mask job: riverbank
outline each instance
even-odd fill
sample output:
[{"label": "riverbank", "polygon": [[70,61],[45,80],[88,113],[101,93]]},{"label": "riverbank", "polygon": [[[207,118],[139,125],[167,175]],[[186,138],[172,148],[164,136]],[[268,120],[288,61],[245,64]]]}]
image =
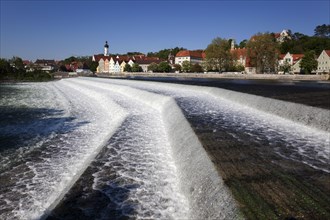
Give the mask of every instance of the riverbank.
[{"label": "riverbank", "polygon": [[124,72],[126,73],[114,74],[116,73],[108,74],[97,74],[98,76],[105,77],[125,78],[130,77],[165,77],[188,78],[192,78],[225,79],[238,79],[261,80],[277,80],[298,81],[326,81],[330,80],[330,74],[314,75],[290,75],[268,74],[252,74],[230,73],[220,73],[222,74],[216,73],[140,73],[132,73]]}]

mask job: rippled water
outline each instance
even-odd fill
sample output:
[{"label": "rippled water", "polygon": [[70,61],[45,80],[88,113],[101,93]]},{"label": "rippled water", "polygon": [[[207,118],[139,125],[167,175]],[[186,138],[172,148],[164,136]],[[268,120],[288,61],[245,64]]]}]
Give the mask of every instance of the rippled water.
[{"label": "rippled water", "polygon": [[[174,98],[187,118],[198,118],[200,126],[208,126],[225,131],[238,142],[246,142],[269,148],[283,157],[304,163],[316,169],[329,173],[329,133],[300,124],[269,113],[263,112],[219,96],[211,95],[195,87],[147,82],[95,79],[86,78],[62,80],[57,82],[1,85],[0,113],[0,219],[36,219],[50,215],[55,218],[69,218],[75,216],[90,218],[106,219],[110,216],[117,218],[153,218],[173,219],[192,218],[198,216],[216,216],[223,219],[229,216],[236,216],[235,205],[221,181],[214,181],[222,187],[215,188],[222,193],[214,195],[223,197],[219,204],[209,200],[210,196],[203,191],[203,180],[197,180],[201,183],[199,191],[193,188],[185,189],[183,177],[188,170],[182,168],[173,150],[173,142],[164,122],[164,117],[171,118],[161,108],[162,103],[158,99]],[[206,210],[192,210],[192,207],[202,206],[211,203],[222,206],[214,208],[222,213],[210,213]],[[186,130],[182,131],[177,125],[174,131],[190,137]],[[190,162],[192,167],[194,163],[187,158],[178,159]],[[190,194],[200,194],[190,198]],[[161,96],[148,95],[157,94]]]}]

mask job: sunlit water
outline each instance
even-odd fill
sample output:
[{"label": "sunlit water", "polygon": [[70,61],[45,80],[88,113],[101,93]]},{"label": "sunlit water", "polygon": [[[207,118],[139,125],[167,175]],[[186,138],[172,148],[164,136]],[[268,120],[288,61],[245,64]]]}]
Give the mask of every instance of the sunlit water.
[{"label": "sunlit water", "polygon": [[[182,188],[182,170],[176,161],[165,124],[157,102],[138,94],[132,94],[126,87],[174,98],[187,117],[201,117],[201,125],[211,123],[213,128],[226,130],[238,141],[244,141],[238,133],[248,136],[251,142],[262,143],[264,147],[269,147],[283,157],[302,162],[312,167],[329,173],[329,133],[299,124],[272,114],[266,113],[227,99],[202,92],[194,87],[158,83],[84,78],[86,79],[71,79],[48,83],[1,85],[0,112],[1,110],[0,131],[1,142],[0,155],[0,219],[36,219],[47,216],[80,177],[89,166],[92,171],[92,188],[86,191],[86,197],[96,191],[107,197],[112,205],[107,205],[98,213],[96,218],[107,219],[115,208],[121,217],[177,219],[199,216],[191,207],[202,201],[193,201]],[[225,219],[227,213],[235,211],[234,204],[226,204],[229,208],[218,208],[226,212],[218,216]],[[85,207],[84,213],[95,217],[96,213]],[[230,195],[221,187],[223,197],[229,199]],[[193,198],[200,198],[206,203],[207,195]]]}]

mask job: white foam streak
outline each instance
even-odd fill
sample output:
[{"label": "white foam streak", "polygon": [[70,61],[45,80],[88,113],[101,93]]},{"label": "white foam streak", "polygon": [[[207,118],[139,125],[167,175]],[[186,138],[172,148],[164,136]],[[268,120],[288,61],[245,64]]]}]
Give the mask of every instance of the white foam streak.
[{"label": "white foam streak", "polygon": [[178,106],[173,98],[155,94],[128,87],[109,84],[98,83],[97,87],[115,91],[140,101],[159,111],[165,124],[173,155],[180,179],[181,186],[181,190],[189,200],[190,206],[190,214],[189,219],[203,219],[207,218],[214,219],[239,219],[240,215],[235,202],[231,194],[221,179],[206,152]]},{"label": "white foam streak", "polygon": [[[28,159],[29,155],[26,155],[27,163],[15,167],[11,171],[7,171],[1,176],[12,175],[8,173],[18,172],[13,181],[17,178],[16,185],[11,192],[2,193],[2,197],[12,202],[12,206],[16,206],[11,213],[4,213],[0,214],[7,219],[17,218],[22,219],[37,219],[48,216],[46,215],[57,203],[82,173],[102,148],[104,145],[104,141],[107,141],[126,117],[125,111],[119,106],[107,97],[77,86],[71,83],[62,81],[55,83],[56,88],[65,94],[71,103],[75,103],[74,105],[70,104],[71,109],[70,116],[75,119],[71,122],[78,125],[68,133],[61,133],[66,127],[66,123],[63,124],[59,133],[42,144],[42,150],[37,158]],[[63,95],[57,94],[54,101]],[[65,113],[63,118],[69,114]],[[27,171],[22,173],[22,169]]]}]

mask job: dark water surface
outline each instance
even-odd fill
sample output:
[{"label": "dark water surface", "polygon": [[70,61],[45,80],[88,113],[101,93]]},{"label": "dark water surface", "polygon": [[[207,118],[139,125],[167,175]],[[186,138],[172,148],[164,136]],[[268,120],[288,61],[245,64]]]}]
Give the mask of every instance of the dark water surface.
[{"label": "dark water surface", "polygon": [[160,82],[181,84],[214,87],[226,89],[250,94],[282,100],[326,109],[330,109],[330,82],[324,81],[296,81],[274,80],[255,80],[233,79],[219,79],[197,78],[185,78],[163,77],[129,77],[126,79],[132,80],[155,81]]}]

